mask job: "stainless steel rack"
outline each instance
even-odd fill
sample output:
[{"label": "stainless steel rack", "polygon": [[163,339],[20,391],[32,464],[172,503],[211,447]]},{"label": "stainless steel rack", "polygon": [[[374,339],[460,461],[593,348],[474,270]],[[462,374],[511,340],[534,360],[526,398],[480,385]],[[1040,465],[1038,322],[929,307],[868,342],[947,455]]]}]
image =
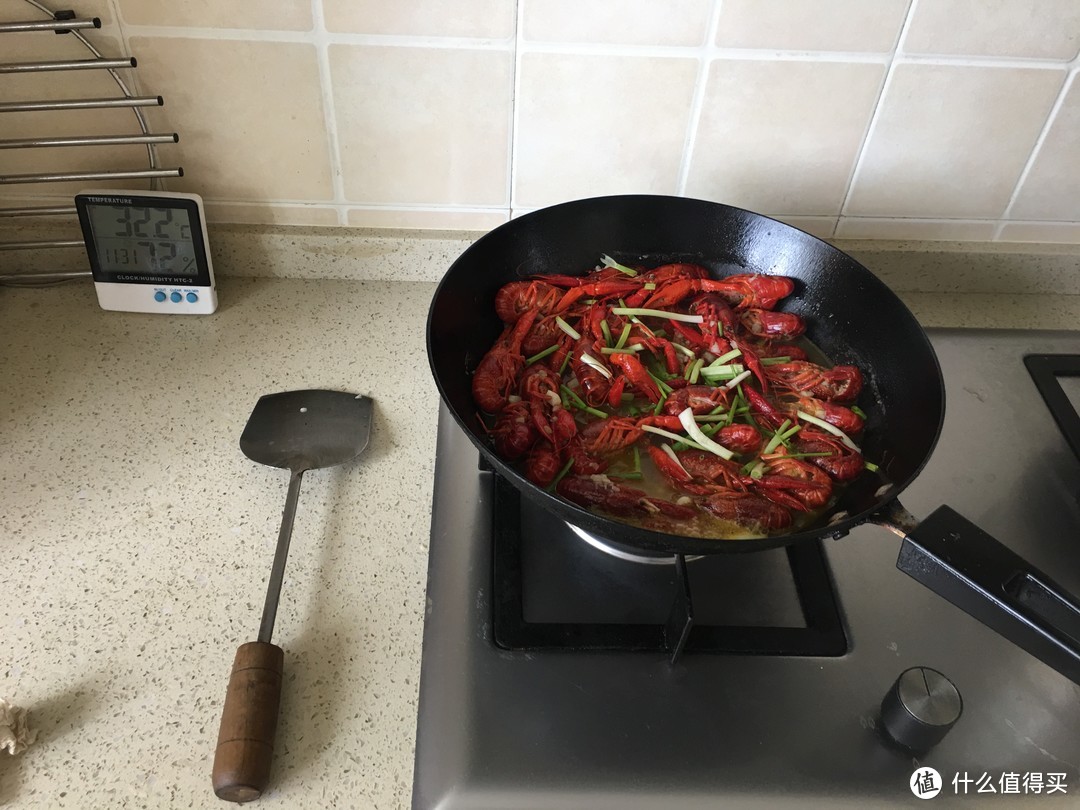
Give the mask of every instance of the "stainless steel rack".
[{"label": "stainless steel rack", "polygon": [[[161,95],[141,96],[133,94],[119,72],[137,68],[135,57],[110,58],[103,55],[81,32],[102,27],[99,17],[79,18],[73,10],[52,11],[35,0],[24,1],[49,19],[0,22],[0,41],[8,35],[42,36],[49,33],[67,35],[79,41],[93,58],[31,61],[0,63],[0,74],[104,70],[112,77],[121,94],[115,97],[50,100],[32,99],[0,102],[0,121],[5,113],[99,109],[116,109],[133,113],[139,129],[139,133],[99,135],[62,134],[43,134],[30,137],[0,139],[0,149],[33,149],[84,146],[146,145],[148,167],[118,167],[114,169],[90,171],[73,166],[70,170],[0,175],[0,185],[10,185],[81,181],[149,180],[149,189],[161,189],[163,179],[184,176],[182,167],[161,167],[154,145],[179,142],[178,133],[152,133],[142,111],[143,107],[164,105]],[[0,220],[14,218],[76,217],[76,208],[72,205],[0,207]],[[56,239],[0,241],[0,251],[26,251],[61,248],[83,248],[82,239]],[[25,284],[34,282],[47,283],[90,276],[89,271],[0,274],[0,283]]]}]

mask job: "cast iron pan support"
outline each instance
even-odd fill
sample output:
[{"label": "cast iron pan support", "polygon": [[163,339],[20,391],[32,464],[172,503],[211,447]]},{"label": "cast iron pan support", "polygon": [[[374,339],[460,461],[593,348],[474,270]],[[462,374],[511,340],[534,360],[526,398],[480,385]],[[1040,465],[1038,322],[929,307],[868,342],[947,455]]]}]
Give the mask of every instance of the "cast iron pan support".
[{"label": "cast iron pan support", "polygon": [[675,556],[676,581],[675,586],[675,596],[672,607],[666,622],[664,636],[668,651],[670,652],[669,662],[672,666],[679,660],[689,638],[694,622],[693,606],[685,555],[679,554]]},{"label": "cast iron pan support", "polygon": [[1080,603],[1050,578],[948,506],[940,507],[920,522],[894,499],[872,520],[904,538],[896,565],[899,569],[1074,682],[1080,684]]}]

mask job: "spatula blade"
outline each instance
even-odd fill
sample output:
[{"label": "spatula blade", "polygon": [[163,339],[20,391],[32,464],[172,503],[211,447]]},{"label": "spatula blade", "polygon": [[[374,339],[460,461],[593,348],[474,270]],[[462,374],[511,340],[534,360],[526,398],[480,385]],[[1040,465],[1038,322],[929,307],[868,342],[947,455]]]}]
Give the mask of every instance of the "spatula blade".
[{"label": "spatula blade", "polygon": [[357,457],[366,449],[370,436],[373,401],[366,396],[345,392],[311,389],[264,395],[258,401],[250,416],[240,439],[240,447],[245,456],[259,463],[295,471],[317,469],[338,465]]}]

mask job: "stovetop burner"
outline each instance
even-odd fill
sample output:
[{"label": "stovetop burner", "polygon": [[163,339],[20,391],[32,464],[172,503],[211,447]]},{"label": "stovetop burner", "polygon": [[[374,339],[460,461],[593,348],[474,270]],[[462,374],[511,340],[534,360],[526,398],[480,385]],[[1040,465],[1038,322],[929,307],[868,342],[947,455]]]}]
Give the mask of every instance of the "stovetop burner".
[{"label": "stovetop burner", "polygon": [[493,575],[495,643],[506,649],[665,651],[672,654],[683,633],[687,653],[838,656],[848,651],[835,593],[819,542],[751,554],[722,554],[699,558],[683,566],[642,565],[611,556],[584,542],[570,526],[520,495],[508,482],[494,477]]},{"label": "stovetop burner", "polygon": [[[677,599],[678,567],[620,561],[587,545],[541,508],[520,500],[516,490],[489,472],[477,472],[475,449],[444,408],[440,417],[413,799],[416,810],[591,807],[606,810],[687,810],[723,806],[783,808],[909,806],[913,771],[928,765],[940,772],[951,795],[953,777],[997,780],[1005,773],[1066,776],[1069,797],[1080,788],[1080,687],[895,569],[900,544],[880,527],[860,526],[840,541],[744,555],[714,555],[686,565],[694,617],[686,653],[674,666],[669,663],[667,627]],[[1080,465],[1024,366],[1025,355],[1080,355],[1080,333],[930,330],[947,386],[948,415],[931,462],[901,497],[906,508],[923,516],[947,502],[1075,594],[1080,593]],[[944,739],[917,760],[882,739],[880,706],[899,674],[917,666],[944,674],[962,696],[964,714]],[[829,652],[799,654],[799,644],[826,626],[839,631]],[[1022,799],[1046,807],[1075,799],[1043,795]],[[1055,363],[1051,374],[1059,378],[1074,372]],[[826,605],[815,605],[813,596],[828,593]]]}]

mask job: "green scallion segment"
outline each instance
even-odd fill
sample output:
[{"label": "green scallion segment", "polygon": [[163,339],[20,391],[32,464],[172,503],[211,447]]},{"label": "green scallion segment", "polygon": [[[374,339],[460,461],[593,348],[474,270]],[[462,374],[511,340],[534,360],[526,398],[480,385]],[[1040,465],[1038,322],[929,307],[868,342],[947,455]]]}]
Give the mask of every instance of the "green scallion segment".
[{"label": "green scallion segment", "polygon": [[567,367],[571,358],[571,354],[568,350],[560,366],[559,373],[560,378],[564,374]]},{"label": "green scallion segment", "polygon": [[856,452],[861,454],[861,450],[842,430],[827,422],[802,411],[797,411],[798,418],[815,425],[839,437],[844,444]]},{"label": "green scallion segment", "polygon": [[605,412],[590,406],[583,400],[576,393],[563,384],[560,389],[564,395],[564,401],[568,401],[573,406],[585,412],[598,417],[606,419],[608,416]]},{"label": "green scallion segment", "polygon": [[579,397],[577,393],[565,385],[561,385],[560,390],[566,399],[573,404],[580,408],[588,407],[586,403]]},{"label": "green scallion segment", "polygon": [[789,419],[786,418],[763,449],[762,454],[768,454],[774,451],[777,446],[782,442],[784,430],[792,424]]},{"label": "green scallion segment", "polygon": [[789,356],[784,356],[782,357],[768,357],[760,358],[759,361],[763,366],[782,364],[791,362],[792,358]]},{"label": "green scallion segment", "polygon": [[605,254],[601,254],[600,259],[603,266],[613,268],[629,276],[634,277],[638,275],[638,272],[626,266],[619,263]]},{"label": "green scallion segment", "polygon": [[623,326],[622,331],[618,340],[616,343],[614,348],[621,349],[625,346],[631,332],[631,325],[628,323]]},{"label": "green scallion segment", "polygon": [[692,315],[645,308],[613,307],[611,312],[617,315],[651,317],[665,318],[667,319],[690,323],[702,323],[704,319],[699,315]]},{"label": "green scallion segment", "polygon": [[531,365],[555,352],[559,348],[558,344],[554,344],[541,352],[525,360],[527,366]]},{"label": "green scallion segment", "polygon": [[581,338],[581,334],[568,324],[562,317],[557,315],[555,318],[556,325],[574,340],[578,340]]},{"label": "green scallion segment", "polygon": [[608,323],[607,323],[606,319],[600,321],[600,328],[607,346],[612,346],[612,337]]},{"label": "green scallion segment", "polygon": [[613,376],[612,372],[601,362],[586,352],[582,352],[580,356],[581,360],[607,379],[610,380]]},{"label": "green scallion segment", "polygon": [[735,388],[736,386],[740,386],[741,382],[751,376],[751,372],[747,370],[742,372],[728,382],[727,382],[725,387],[729,389]]},{"label": "green scallion segment", "polygon": [[864,468],[872,472],[879,472],[879,466],[873,463],[868,461],[864,461]]},{"label": "green scallion segment", "polygon": [[544,489],[548,492],[553,492],[558,484],[569,471],[575,462],[575,458],[570,458],[563,466],[549,485]]},{"label": "green scallion segment", "polygon": [[645,371],[658,387],[665,397],[671,393],[673,389],[662,379],[651,371],[647,370]]},{"label": "green scallion segment", "polygon": [[729,461],[734,456],[733,452],[714,441],[699,428],[693,418],[692,408],[687,407],[679,415],[679,419],[683,427],[692,439],[704,449]]},{"label": "green scallion segment", "polygon": [[851,411],[864,420],[868,418],[866,414],[861,408],[859,408],[856,404],[849,407]]},{"label": "green scallion segment", "polygon": [[710,364],[710,367],[722,366],[730,362],[736,358],[743,355],[741,349],[734,349],[719,357]]},{"label": "green scallion segment", "polygon": [[691,373],[689,379],[690,384],[693,385],[697,384],[699,376],[705,359],[700,358],[693,362]]},{"label": "green scallion segment", "polygon": [[743,364],[737,364],[718,365],[714,363],[709,366],[702,369],[702,374],[707,377],[712,378],[729,376],[730,378],[747,370]]},{"label": "green scallion segment", "polygon": [[641,429],[647,432],[662,436],[677,442],[681,442],[695,449],[704,449],[704,448],[686,437],[671,432],[651,425],[643,425]]},{"label": "green scallion segment", "polygon": [[801,425],[796,424],[789,429],[782,432],[781,439],[785,441],[793,436],[797,433],[802,429]]}]

